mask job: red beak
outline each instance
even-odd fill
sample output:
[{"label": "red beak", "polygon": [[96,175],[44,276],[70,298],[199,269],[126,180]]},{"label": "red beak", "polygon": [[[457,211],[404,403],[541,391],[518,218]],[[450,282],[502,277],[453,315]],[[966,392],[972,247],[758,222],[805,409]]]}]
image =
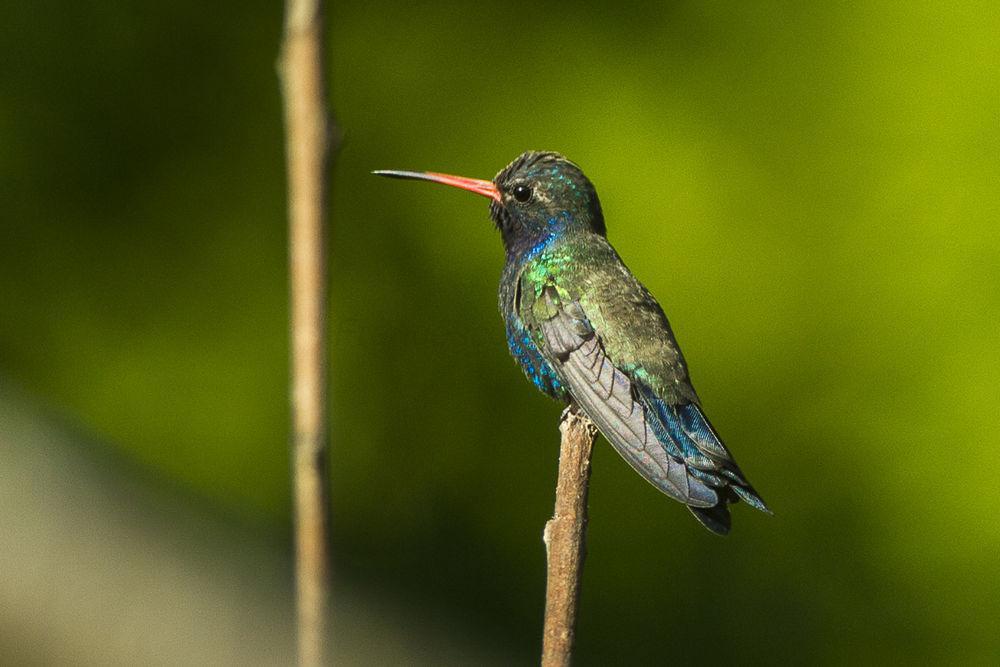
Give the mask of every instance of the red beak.
[{"label": "red beak", "polygon": [[387,170],[372,171],[374,174],[393,178],[423,180],[444,184],[462,189],[490,198],[499,203],[501,202],[500,194],[493,181],[475,179],[438,173],[432,172],[418,172]]}]

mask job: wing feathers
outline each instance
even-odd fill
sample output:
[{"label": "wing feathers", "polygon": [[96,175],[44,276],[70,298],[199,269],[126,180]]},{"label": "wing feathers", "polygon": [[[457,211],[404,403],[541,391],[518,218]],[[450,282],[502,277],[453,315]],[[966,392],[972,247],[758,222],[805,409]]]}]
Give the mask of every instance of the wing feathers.
[{"label": "wing feathers", "polygon": [[544,340],[544,348],[552,354],[573,396],[623,458],[645,478],[666,494],[686,504],[697,507],[712,507],[719,502],[718,494],[703,481],[690,476],[684,462],[669,453],[647,417],[648,409],[637,400],[633,384],[628,375],[616,367],[608,357],[598,337],[585,319],[570,314],[573,309],[559,307],[559,298],[552,287],[545,289],[539,298],[547,300],[543,311],[555,314],[539,323]]},{"label": "wing feathers", "polygon": [[617,366],[606,351],[599,332],[595,330],[582,305],[549,282],[539,290],[534,283],[523,290],[529,300],[521,312],[529,319],[538,349],[557,373],[566,389],[624,459],[641,475],[665,494],[687,505],[696,518],[712,531],[722,534],[729,532],[730,517],[727,505],[741,499],[759,510],[770,511],[754,489],[750,486],[704,415],[690,386],[681,382],[689,390],[661,396],[645,383]]}]

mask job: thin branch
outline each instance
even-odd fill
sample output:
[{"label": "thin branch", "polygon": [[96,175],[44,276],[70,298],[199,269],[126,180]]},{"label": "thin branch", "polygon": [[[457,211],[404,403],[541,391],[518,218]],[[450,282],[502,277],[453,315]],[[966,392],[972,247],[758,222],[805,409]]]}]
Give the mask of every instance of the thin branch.
[{"label": "thin branch", "polygon": [[592,447],[597,431],[589,419],[571,407],[565,411],[560,425],[561,439],[559,466],[554,515],[546,524],[543,538],[547,549],[547,581],[542,660],[542,667],[563,667],[570,664],[573,645],[580,584],[585,553],[585,535],[587,520],[587,503]]},{"label": "thin branch", "polygon": [[326,104],[322,1],[318,0],[287,0],[283,42],[279,68],[284,100],[288,184],[291,323],[291,401],[293,434],[292,455],[295,519],[298,664],[311,667],[328,663],[325,646],[329,591],[328,538],[329,521],[327,453],[326,302],[327,291],[326,242],[327,171],[331,130]]}]

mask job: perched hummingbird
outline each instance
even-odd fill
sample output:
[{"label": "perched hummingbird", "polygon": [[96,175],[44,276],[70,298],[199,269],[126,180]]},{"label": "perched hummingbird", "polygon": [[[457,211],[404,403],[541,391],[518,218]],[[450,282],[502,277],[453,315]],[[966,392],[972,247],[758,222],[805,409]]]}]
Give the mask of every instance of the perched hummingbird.
[{"label": "perched hummingbird", "polygon": [[558,153],[527,151],[488,181],[429,172],[375,171],[382,176],[431,181],[461,188],[491,198],[490,215],[500,232],[507,254],[499,288],[499,307],[505,322],[509,349],[534,385],[553,398],[579,406],[619,453],[641,475],[663,493],[687,505],[696,518],[714,533],[727,534],[732,523],[727,505],[742,500],[759,510],[770,513],[706,418],[690,380],[686,364],[663,310],[646,288],[631,273],[607,239],[604,218],[595,188],[578,166]]}]

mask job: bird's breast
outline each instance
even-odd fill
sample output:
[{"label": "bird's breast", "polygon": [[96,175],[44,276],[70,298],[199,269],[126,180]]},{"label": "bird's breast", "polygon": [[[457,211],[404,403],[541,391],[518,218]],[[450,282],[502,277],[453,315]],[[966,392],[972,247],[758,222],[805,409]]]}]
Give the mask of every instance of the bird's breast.
[{"label": "bird's breast", "polygon": [[528,326],[520,316],[518,300],[519,296],[520,266],[508,263],[501,279],[499,294],[500,311],[505,323],[507,341],[510,352],[527,377],[539,390],[553,398],[565,401],[568,395],[558,374],[544,358],[534,342]]}]

